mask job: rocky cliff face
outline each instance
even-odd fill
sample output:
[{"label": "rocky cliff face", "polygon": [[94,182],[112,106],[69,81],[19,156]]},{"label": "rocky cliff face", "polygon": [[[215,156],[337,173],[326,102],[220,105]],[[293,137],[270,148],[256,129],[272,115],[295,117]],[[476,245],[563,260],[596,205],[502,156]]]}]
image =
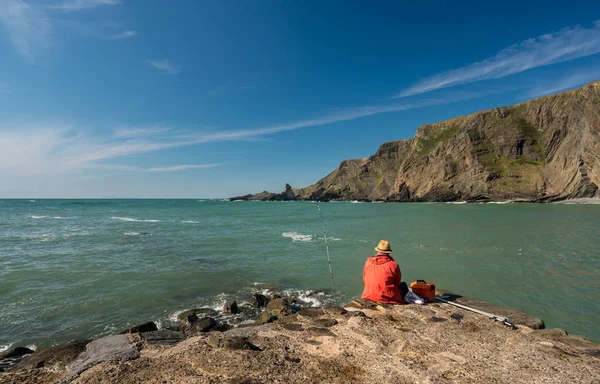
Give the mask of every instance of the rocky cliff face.
[{"label": "rocky cliff face", "polygon": [[300,189],[287,188],[283,194],[269,194],[260,198],[264,200],[277,200],[285,194],[286,199],[313,200],[413,201],[488,201],[497,200],[552,201],[570,198],[600,197],[600,80],[575,90],[533,100],[512,106],[498,108],[452,119],[444,122],[420,126],[413,139],[384,143],[371,158],[343,161],[337,169],[314,185]]}]

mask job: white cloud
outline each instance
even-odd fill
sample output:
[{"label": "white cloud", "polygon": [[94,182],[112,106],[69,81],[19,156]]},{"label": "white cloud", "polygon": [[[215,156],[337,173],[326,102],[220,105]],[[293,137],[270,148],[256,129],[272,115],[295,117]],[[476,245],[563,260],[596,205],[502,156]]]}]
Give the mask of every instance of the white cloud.
[{"label": "white cloud", "polygon": [[552,78],[551,81],[543,83],[533,87],[526,93],[526,97],[533,98],[549,95],[574,88],[578,87],[590,82],[595,81],[600,79],[600,68],[591,70],[574,73],[569,74],[560,78]]},{"label": "white cloud", "polygon": [[134,30],[126,30],[122,32],[112,35],[106,36],[106,39],[111,40],[117,40],[124,39],[136,36],[137,32]]},{"label": "white cloud", "polygon": [[21,55],[31,60],[34,53],[39,49],[46,46],[49,32],[51,31],[51,23],[43,12],[32,6],[20,0],[2,0],[0,3],[0,22],[4,24],[9,32],[13,43]]},{"label": "white cloud", "polygon": [[[38,3],[28,3],[22,0],[0,0],[0,23],[5,25],[10,35],[12,41],[20,55],[30,60],[40,51],[49,45],[51,35],[56,37],[66,32],[59,27],[68,25],[72,27],[67,33],[110,40],[118,40],[133,37],[138,33],[134,30],[125,30],[121,32],[115,33],[116,26],[110,27],[112,33],[107,34],[101,24],[96,25],[75,20],[60,19],[60,15],[64,13],[92,9],[105,5],[118,5],[121,1],[113,0],[73,0],[51,5],[42,5]],[[100,31],[94,31],[99,27]]]},{"label": "white cloud", "polygon": [[180,73],[180,69],[177,68],[171,64],[168,60],[157,61],[149,60],[144,61],[149,65],[162,72],[166,74],[176,74]]},{"label": "white cloud", "polygon": [[121,4],[121,0],[69,0],[58,4],[47,6],[47,8],[51,9],[60,10],[66,12],[79,11],[83,10],[96,8],[101,6],[110,5],[116,5]]},{"label": "white cloud", "polygon": [[147,171],[152,172],[172,172],[185,170],[190,169],[195,169],[212,168],[217,167],[223,165],[223,163],[217,163],[213,164],[207,164],[185,165],[180,165],[165,167],[161,167],[151,168],[147,169]]},{"label": "white cloud", "polygon": [[431,76],[420,81],[399,93],[394,97],[403,97],[420,94],[443,88],[490,79],[496,79],[525,71],[530,69],[573,60],[600,53],[600,21],[596,21],[591,28],[585,28],[578,25],[570,28],[566,28],[558,32],[543,35],[529,39],[503,49],[494,56],[479,62],[463,67]]},{"label": "white cloud", "polygon": [[149,153],[167,149],[216,142],[260,139],[277,133],[347,121],[378,114],[449,103],[482,95],[477,93],[451,97],[425,100],[413,103],[375,106],[367,106],[332,110],[323,116],[316,118],[246,130],[192,132],[165,126],[120,128],[104,136],[91,136],[76,127],[61,125],[22,125],[0,124],[0,173],[9,173],[17,175],[46,175],[70,173],[92,168],[101,168],[110,170],[166,172],[194,168],[206,167],[206,165],[183,165],[145,169],[134,166],[109,165],[103,164],[105,160]]}]

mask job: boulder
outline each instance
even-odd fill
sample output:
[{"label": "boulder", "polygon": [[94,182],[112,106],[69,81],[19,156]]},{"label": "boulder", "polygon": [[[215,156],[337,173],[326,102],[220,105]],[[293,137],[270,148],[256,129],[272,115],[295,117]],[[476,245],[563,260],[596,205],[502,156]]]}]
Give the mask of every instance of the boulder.
[{"label": "boulder", "polygon": [[95,340],[86,345],[85,351],[81,353],[75,361],[67,367],[70,372],[64,382],[69,382],[75,378],[80,374],[91,367],[102,362],[119,362],[132,360],[140,357],[140,351],[142,344],[142,338],[138,335],[114,335]]},{"label": "boulder", "polygon": [[269,300],[265,295],[259,294],[258,293],[253,295],[252,302],[255,307],[260,308],[266,306]]},{"label": "boulder", "polygon": [[184,339],[184,335],[180,332],[173,331],[167,330],[158,330],[154,331],[141,333],[141,335],[147,344],[154,345],[173,345],[178,343]]},{"label": "boulder", "polygon": [[62,371],[78,357],[85,349],[90,340],[85,340],[83,341],[75,341],[54,346],[33,354],[25,358],[11,369],[11,371],[24,371],[37,368],[49,368],[55,371]]},{"label": "boulder", "polygon": [[214,317],[218,316],[218,312],[211,308],[200,308],[196,309],[192,309],[184,311],[179,314],[178,313],[177,319],[180,323],[181,322],[185,321],[188,317],[195,315],[198,317],[203,317],[205,316]]},{"label": "boulder", "polygon": [[283,298],[275,298],[268,303],[266,307],[265,311],[277,317],[281,317],[292,314],[292,309],[291,311],[290,305],[287,299]]},{"label": "boulder", "polygon": [[148,332],[157,331],[158,329],[157,325],[153,322],[149,322],[136,326],[133,327],[121,332],[121,334],[130,334],[135,333]]},{"label": "boulder", "polygon": [[0,373],[8,369],[18,363],[22,360],[27,356],[34,353],[34,351],[28,348],[24,347],[15,347],[7,350],[1,353],[0,354]]},{"label": "boulder", "polygon": [[34,354],[34,351],[28,348],[24,347],[13,347],[1,353],[0,354],[0,360],[8,358],[19,357],[30,354]]},{"label": "boulder", "polygon": [[224,312],[227,314],[236,314],[238,311],[238,306],[236,301],[235,300],[233,301],[227,302],[224,307]]},{"label": "boulder", "polygon": [[278,319],[278,317],[270,313],[271,312],[263,311],[265,312],[261,313],[253,325],[260,325],[273,322],[274,321]]}]

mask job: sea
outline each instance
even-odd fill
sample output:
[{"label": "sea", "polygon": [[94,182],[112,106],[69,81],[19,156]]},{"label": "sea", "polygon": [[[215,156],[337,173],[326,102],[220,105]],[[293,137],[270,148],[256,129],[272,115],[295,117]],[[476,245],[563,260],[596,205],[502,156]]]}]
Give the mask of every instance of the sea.
[{"label": "sea", "polygon": [[[600,204],[493,204],[314,202],[273,202],[196,199],[180,200],[57,200],[19,200],[0,200],[0,351],[14,345],[40,349],[71,340],[97,338],[152,320],[165,327],[184,309],[207,307],[221,309],[228,300],[249,301],[253,293],[279,293],[297,298],[302,304],[317,306],[347,303],[362,293],[362,267],[381,238],[389,241],[405,281],[426,280],[441,288],[491,303],[515,307],[545,320],[547,328],[558,327],[600,342]],[[332,287],[326,250],[331,260],[335,291]]]}]

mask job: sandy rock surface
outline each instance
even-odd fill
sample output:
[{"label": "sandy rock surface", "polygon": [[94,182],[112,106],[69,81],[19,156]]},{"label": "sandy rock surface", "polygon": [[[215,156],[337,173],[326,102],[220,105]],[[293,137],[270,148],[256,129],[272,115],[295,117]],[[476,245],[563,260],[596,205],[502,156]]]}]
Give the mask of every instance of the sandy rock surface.
[{"label": "sandy rock surface", "polygon": [[571,336],[562,330],[534,330],[522,324],[515,330],[485,317],[444,304],[436,303],[423,306],[412,305],[383,307],[373,306],[347,312],[339,308],[306,311],[259,326],[238,328],[223,332],[211,332],[186,339],[174,345],[163,345],[130,339],[116,340],[120,350],[137,351],[140,347],[138,359],[128,353],[126,359],[100,359],[79,374],[46,367],[0,374],[1,383],[55,383],[65,379],[73,383],[294,383],[472,383],[600,383],[600,346],[582,337]]}]

